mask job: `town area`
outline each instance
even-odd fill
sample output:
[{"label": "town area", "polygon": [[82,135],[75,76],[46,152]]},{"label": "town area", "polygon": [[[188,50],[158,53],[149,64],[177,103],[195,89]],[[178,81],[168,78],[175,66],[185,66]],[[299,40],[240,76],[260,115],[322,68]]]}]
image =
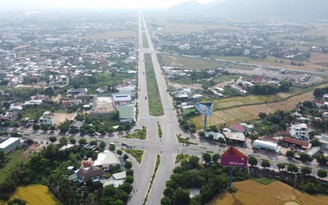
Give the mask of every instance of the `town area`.
[{"label": "town area", "polygon": [[[322,64],[312,71],[305,62],[313,55],[327,51],[312,42],[310,50],[288,49],[292,44],[286,43],[293,39],[295,47],[300,46],[301,42],[324,41],[320,37],[291,35],[308,31],[313,27],[238,23],[224,25],[242,27],[244,31],[216,30],[209,29],[189,34],[172,34],[153,22],[153,15],[140,12],[115,14],[102,13],[60,13],[56,15],[34,12],[21,14],[19,21],[15,16],[2,16],[0,43],[0,107],[1,111],[0,144],[0,202],[27,200],[17,198],[19,191],[37,195],[45,188],[44,195],[51,193],[52,204],[203,204],[211,202],[214,198],[225,191],[236,192],[230,181],[238,182],[252,179],[260,181],[274,180],[283,182],[309,194],[327,194],[328,154],[328,87],[326,66]],[[246,157],[246,164],[242,167],[227,168],[221,160],[229,152]],[[252,60],[273,58],[272,65],[266,65]],[[272,35],[283,35],[284,43],[269,40]],[[241,56],[251,62],[220,57]]]}]

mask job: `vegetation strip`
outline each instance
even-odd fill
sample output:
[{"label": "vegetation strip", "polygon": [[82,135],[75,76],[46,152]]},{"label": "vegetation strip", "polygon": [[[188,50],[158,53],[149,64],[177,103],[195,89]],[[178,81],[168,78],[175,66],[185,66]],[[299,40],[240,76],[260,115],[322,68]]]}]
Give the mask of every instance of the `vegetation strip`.
[{"label": "vegetation strip", "polygon": [[150,182],[147,192],[146,197],[145,197],[143,205],[145,205],[147,201],[148,197],[149,194],[154,180],[157,173],[158,168],[160,164],[160,157],[161,156],[157,155],[155,166],[155,168],[152,176]]},{"label": "vegetation strip", "polygon": [[163,134],[161,127],[162,126],[158,123],[160,122],[157,122],[158,128],[158,135],[161,139]]},{"label": "vegetation strip", "polygon": [[143,126],[142,129],[137,129],[132,133],[130,133],[121,137],[125,138],[136,139],[140,139],[145,140],[146,138],[146,127]]},{"label": "vegetation strip", "polygon": [[164,114],[163,108],[157,83],[153,65],[152,60],[150,54],[145,54],[145,66],[146,70],[147,88],[148,94],[149,110],[150,114],[154,116],[160,116]]},{"label": "vegetation strip", "polygon": [[142,32],[143,44],[143,48],[149,48],[148,40],[145,32]]},{"label": "vegetation strip", "polygon": [[189,139],[182,138],[182,136],[180,133],[178,136],[177,134],[178,142],[181,143],[190,144],[197,145],[197,143],[190,142]]},{"label": "vegetation strip", "polygon": [[132,156],[140,163],[141,163],[144,151],[144,150],[128,149],[123,149],[123,150]]}]

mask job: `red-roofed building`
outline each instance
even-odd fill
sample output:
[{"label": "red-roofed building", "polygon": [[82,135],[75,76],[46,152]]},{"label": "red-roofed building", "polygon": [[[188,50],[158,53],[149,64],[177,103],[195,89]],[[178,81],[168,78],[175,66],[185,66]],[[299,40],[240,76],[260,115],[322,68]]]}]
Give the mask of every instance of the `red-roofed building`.
[{"label": "red-roofed building", "polygon": [[283,139],[281,141],[282,144],[285,144],[289,146],[295,146],[299,148],[306,149],[310,149],[312,145],[310,145],[312,144],[304,141],[303,141],[288,137],[283,137]]},{"label": "red-roofed building", "polygon": [[90,157],[88,160],[82,160],[81,165],[81,167],[92,167],[93,165],[93,161]]},{"label": "red-roofed building", "polygon": [[247,130],[245,127],[237,123],[232,123],[229,128],[231,131],[235,132],[239,132],[245,134],[246,134]]}]

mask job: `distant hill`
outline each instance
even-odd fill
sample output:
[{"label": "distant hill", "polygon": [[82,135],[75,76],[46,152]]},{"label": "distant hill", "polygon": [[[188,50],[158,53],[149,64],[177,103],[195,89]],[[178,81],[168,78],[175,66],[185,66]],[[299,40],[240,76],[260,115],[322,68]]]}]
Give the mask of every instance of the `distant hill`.
[{"label": "distant hill", "polygon": [[195,1],[186,2],[175,6],[169,9],[172,12],[187,13],[196,15],[203,14],[213,16],[224,17],[247,18],[270,18],[274,17],[285,18],[312,19],[319,19],[328,18],[328,14],[327,10],[328,6],[328,0],[227,0],[225,1],[218,1],[207,4],[201,4]]}]

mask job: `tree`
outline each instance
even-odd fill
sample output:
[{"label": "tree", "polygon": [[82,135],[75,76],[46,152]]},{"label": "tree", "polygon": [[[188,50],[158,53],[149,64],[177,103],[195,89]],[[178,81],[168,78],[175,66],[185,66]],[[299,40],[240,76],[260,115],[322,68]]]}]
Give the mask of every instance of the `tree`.
[{"label": "tree", "polygon": [[37,130],[41,128],[40,127],[38,124],[34,124],[33,126],[33,130]]},{"label": "tree", "polygon": [[70,138],[69,141],[71,144],[75,144],[76,142],[75,138]]},{"label": "tree", "polygon": [[286,152],[286,157],[290,158],[294,157],[294,152],[289,150]]},{"label": "tree", "polygon": [[310,167],[302,167],[301,169],[301,173],[304,175],[310,175],[312,171]]},{"label": "tree", "polygon": [[220,158],[220,154],[219,153],[215,153],[212,157],[212,161],[217,162]]},{"label": "tree", "polygon": [[311,143],[313,147],[317,146],[321,146],[321,141],[320,143],[319,139],[315,138],[317,139],[313,139],[311,142]]},{"label": "tree", "polygon": [[218,137],[218,142],[222,144],[225,143],[225,139],[221,137],[219,139]]},{"label": "tree", "polygon": [[105,147],[106,147],[106,143],[103,141],[101,141],[99,145],[99,149],[100,151],[104,151]]},{"label": "tree", "polygon": [[130,161],[126,161],[125,163],[125,167],[128,169],[132,168],[132,163]]},{"label": "tree", "polygon": [[52,137],[49,137],[50,142],[52,142],[52,143],[56,141],[58,139],[54,136],[50,136]]},{"label": "tree", "polygon": [[59,141],[61,146],[63,146],[67,144],[68,140],[66,137],[61,137]]},{"label": "tree", "polygon": [[320,169],[320,171],[319,169],[317,173],[318,177],[322,178],[326,178],[327,176],[327,171],[325,170]]},{"label": "tree", "polygon": [[265,119],[267,116],[267,114],[262,112],[261,113],[260,111],[259,116],[261,119]]},{"label": "tree", "polygon": [[88,143],[91,145],[97,145],[97,140],[93,140]]},{"label": "tree", "polygon": [[252,167],[257,165],[258,164],[258,160],[254,157],[253,156],[249,156],[248,161],[248,162]]},{"label": "tree", "polygon": [[277,166],[279,170],[280,171],[286,167],[285,163],[278,163]]},{"label": "tree", "polygon": [[172,205],[172,203],[169,197],[165,196],[161,199],[161,205]]},{"label": "tree", "polygon": [[271,166],[270,162],[268,161],[270,160],[267,160],[263,159],[261,163],[261,165],[263,168],[267,168]]},{"label": "tree", "polygon": [[126,178],[126,182],[130,184],[131,184],[135,181],[134,180],[133,176],[127,176]]},{"label": "tree", "polygon": [[4,161],[5,156],[3,151],[0,151],[0,160],[1,162]]},{"label": "tree", "polygon": [[300,160],[303,162],[308,161],[312,161],[313,160],[308,154],[304,153],[300,153],[299,156],[300,156]]},{"label": "tree", "polygon": [[204,163],[208,163],[211,162],[211,155],[208,153],[203,153],[202,159],[206,162]]},{"label": "tree", "polygon": [[189,165],[190,165],[192,169],[200,167],[199,166],[199,158],[196,156],[191,156],[189,159]]},{"label": "tree", "polygon": [[110,144],[109,147],[110,152],[111,151],[115,151],[115,144]]},{"label": "tree", "polygon": [[298,173],[299,171],[298,167],[296,165],[292,164],[288,164],[287,168],[287,172],[288,171],[292,173]]},{"label": "tree", "polygon": [[176,189],[173,196],[174,202],[174,204],[179,205],[189,205],[190,202],[189,191],[181,188],[177,188],[179,189]]},{"label": "tree", "polygon": [[321,154],[317,156],[316,159],[318,163],[322,166],[325,166],[326,165],[328,160],[327,161],[327,157],[322,154]]},{"label": "tree", "polygon": [[82,145],[87,144],[87,140],[83,138],[79,140],[79,144]]},{"label": "tree", "polygon": [[117,154],[121,156],[122,154],[122,150],[118,149],[116,152]]},{"label": "tree", "polygon": [[201,131],[198,133],[200,137],[205,137],[205,133]]}]

